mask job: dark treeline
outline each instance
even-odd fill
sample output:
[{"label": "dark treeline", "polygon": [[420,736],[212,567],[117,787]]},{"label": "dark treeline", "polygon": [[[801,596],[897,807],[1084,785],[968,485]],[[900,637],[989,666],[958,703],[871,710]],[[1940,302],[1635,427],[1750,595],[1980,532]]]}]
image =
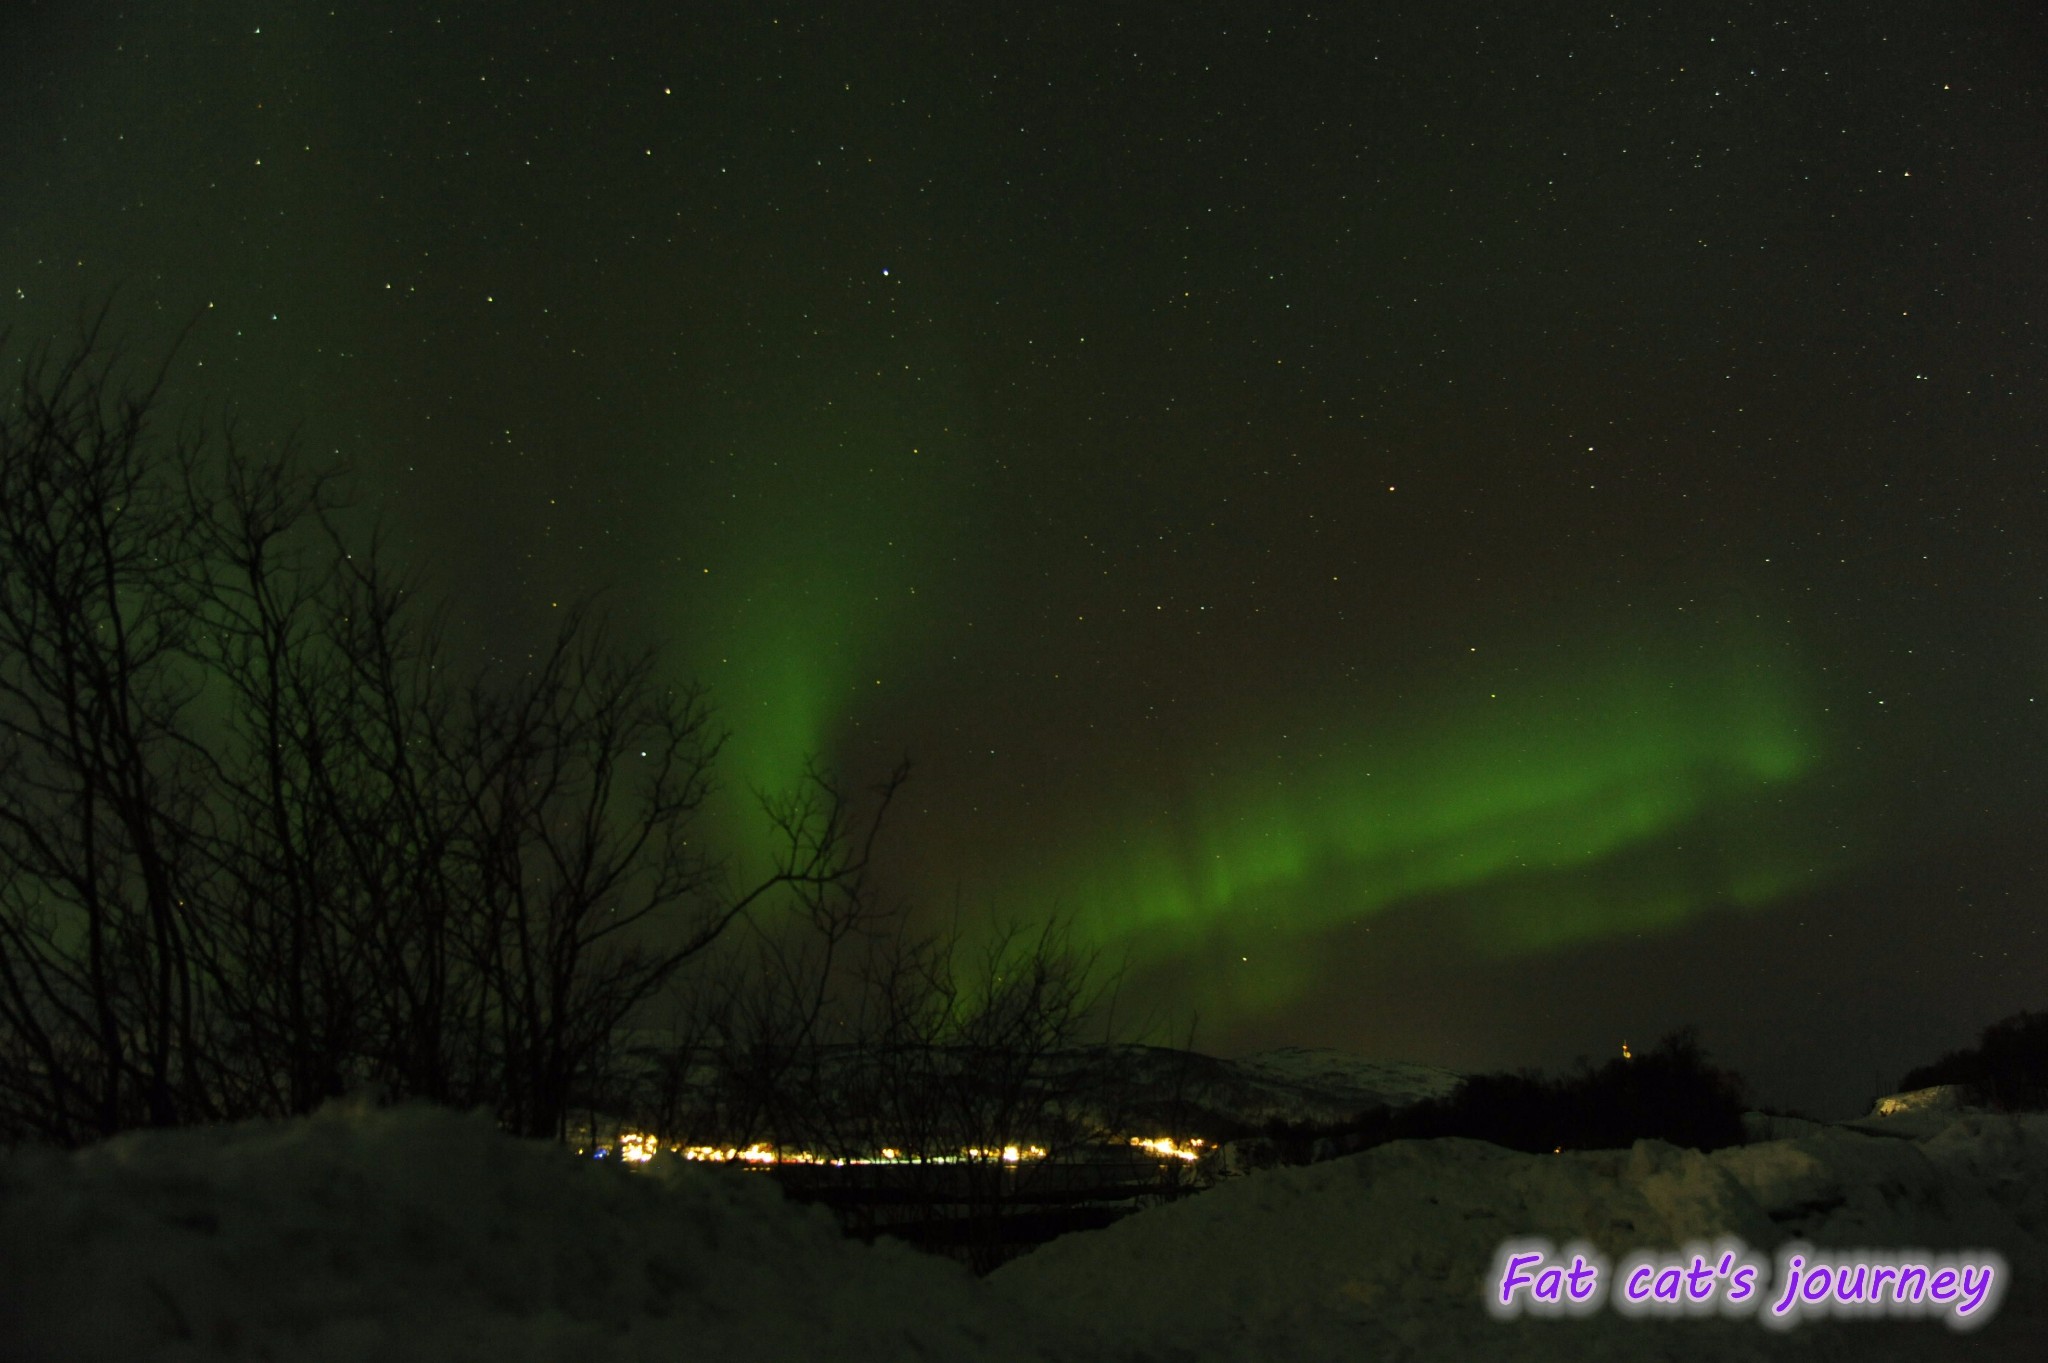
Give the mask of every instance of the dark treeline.
[{"label": "dark treeline", "polygon": [[588,612],[571,612],[551,642],[517,667],[468,666],[454,656],[414,580],[396,568],[375,533],[353,534],[334,476],[305,469],[289,452],[250,453],[233,432],[161,429],[161,378],[131,385],[103,341],[104,312],[70,351],[28,353],[0,414],[0,1138],[80,1144],[134,1127],[296,1114],[357,1088],[491,1110],[514,1133],[557,1137],[576,1095],[594,1084],[624,1022],[747,915],[788,897],[844,934],[863,921],[866,860],[899,772],[859,814],[824,777],[763,814],[777,825],[779,855],[752,885],[737,886],[691,833],[710,791],[719,741],[701,694],[667,687],[649,655],[621,652]]},{"label": "dark treeline", "polygon": [[917,935],[902,930],[862,892],[810,904],[790,930],[755,934],[752,950],[733,952],[675,1008],[676,1024],[662,1031],[636,1030],[589,1096],[591,1143],[605,1115],[666,1147],[743,1147],[753,1143],[820,1162],[779,1167],[777,1176],[792,1197],[827,1204],[850,1233],[896,1235],[986,1271],[1054,1230],[1101,1223],[1103,1197],[1174,1196],[1186,1182],[1182,1170],[1132,1151],[1124,1135],[1137,1082],[1129,1069],[1130,1048],[1100,1045],[1115,1028],[1114,975],[1072,941],[1063,920],[999,924],[970,942],[956,930]]},{"label": "dark treeline", "polygon": [[1305,1162],[1317,1155],[1360,1150],[1398,1139],[1470,1138],[1529,1153],[1627,1148],[1640,1139],[1656,1139],[1706,1152],[1744,1143],[1745,1082],[1737,1075],[1712,1063],[1690,1028],[1668,1034],[1647,1052],[1557,1076],[1500,1073],[1469,1076],[1445,1097],[1366,1113],[1352,1121],[1316,1127],[1275,1126],[1267,1131],[1282,1161]]},{"label": "dark treeline", "polygon": [[1397,1137],[1470,1136],[1527,1152],[1627,1148],[1640,1139],[1655,1139],[1705,1151],[1744,1143],[1745,1084],[1738,1076],[1711,1063],[1691,1030],[1670,1032],[1646,1052],[1555,1078],[1501,1074],[1472,1076],[1447,1098],[1394,1113],[1389,1134]]},{"label": "dark treeline", "polygon": [[1968,1101],[2004,1111],[2048,1111],[2048,1012],[2023,1011],[1985,1027],[1975,1047],[1946,1054],[1930,1064],[1912,1070],[1901,1079],[1899,1087],[1907,1091],[1946,1083],[1961,1086]]}]

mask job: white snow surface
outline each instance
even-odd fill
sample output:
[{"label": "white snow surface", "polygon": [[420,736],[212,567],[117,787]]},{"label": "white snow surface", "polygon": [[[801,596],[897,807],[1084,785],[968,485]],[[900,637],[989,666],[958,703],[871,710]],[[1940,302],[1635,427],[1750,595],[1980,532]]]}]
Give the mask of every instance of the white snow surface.
[{"label": "white snow surface", "polygon": [[[1226,1360],[2042,1359],[2048,1350],[2048,1118],[1922,1113],[1901,1124],[1878,1119],[1707,1155],[1646,1141],[1629,1151],[1531,1157],[1473,1141],[1401,1142],[1319,1165],[1267,1171],[1044,1247],[985,1280],[891,1243],[870,1247],[839,1238],[826,1213],[785,1203],[768,1177],[665,1160],[633,1174],[498,1134],[485,1119],[412,1106],[380,1110],[338,1104],[302,1121],[131,1135],[73,1154],[24,1150],[0,1159],[0,1360],[492,1360],[496,1363],[627,1360],[1117,1360],[1121,1363],[1222,1363]],[[1996,1318],[1969,1335],[1930,1321],[1813,1321],[1781,1335],[1752,1321],[1493,1320],[1480,1298],[1502,1240],[1591,1240],[1608,1254],[1738,1236],[1764,1258],[1790,1237],[1834,1247],[1997,1249],[2015,1273]]]}]

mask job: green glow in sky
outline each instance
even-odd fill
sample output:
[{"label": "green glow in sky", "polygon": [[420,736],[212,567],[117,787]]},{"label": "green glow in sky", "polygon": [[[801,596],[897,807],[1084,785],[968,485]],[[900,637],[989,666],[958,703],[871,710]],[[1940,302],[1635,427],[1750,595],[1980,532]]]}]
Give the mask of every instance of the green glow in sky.
[{"label": "green glow in sky", "polygon": [[[782,796],[798,787],[813,761],[830,772],[834,746],[877,691],[898,681],[918,646],[917,627],[945,595],[946,531],[962,471],[948,461],[958,446],[930,404],[892,405],[849,383],[720,431],[702,442],[727,451],[684,492],[701,536],[693,547],[704,562],[673,603],[674,626],[711,690],[717,721],[729,734],[718,768],[742,862],[758,869],[776,846],[758,812],[755,795]],[[870,773],[832,773],[865,782]]]}]

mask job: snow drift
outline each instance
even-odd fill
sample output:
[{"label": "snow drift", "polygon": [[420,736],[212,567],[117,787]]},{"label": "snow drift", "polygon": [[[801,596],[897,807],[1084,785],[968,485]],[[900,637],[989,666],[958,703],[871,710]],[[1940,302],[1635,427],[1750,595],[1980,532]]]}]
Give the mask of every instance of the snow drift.
[{"label": "snow drift", "polygon": [[661,1158],[640,1175],[499,1134],[487,1120],[418,1106],[367,1112],[334,1105],[306,1121],[128,1135],[75,1154],[19,1153],[0,1164],[0,1357],[15,1363],[97,1360],[291,1359],[295,1363],[489,1360],[494,1363],[727,1360],[1043,1359],[1028,1329],[965,1270],[890,1242],[870,1247],[842,1238],[826,1212],[787,1205],[769,1177]]},{"label": "snow drift", "polygon": [[[1705,1154],[1647,1140],[1626,1151],[1525,1155],[1466,1139],[1398,1142],[1325,1164],[1268,1171],[1085,1235],[1058,1240],[997,1272],[992,1281],[1014,1300],[1076,1325],[1094,1327],[1102,1355],[1167,1360],[1351,1360],[2038,1359],[2048,1355],[2048,1118],[1950,1114],[1894,1124],[1876,1122]],[[1963,1336],[1934,1321],[1820,1320],[1780,1334],[1751,1319],[1636,1320],[1605,1311],[1579,1319],[1494,1320],[1481,1305],[1498,1247],[1511,1237],[1590,1242],[1612,1257],[1638,1249],[1669,1251],[1734,1236],[1768,1259],[1788,1240],[1844,1249],[1995,1249],[2013,1272],[1997,1316]]]},{"label": "snow drift", "polygon": [[[1926,1111],[1703,1155],[1648,1141],[1628,1151],[1529,1157],[1472,1141],[1401,1142],[1324,1164],[1264,1172],[1047,1246],[980,1282],[948,1262],[842,1240],[824,1213],[785,1203],[768,1177],[661,1160],[639,1174],[499,1135],[485,1120],[416,1107],[376,1111],[337,1106],[300,1122],[131,1135],[72,1155],[27,1150],[0,1159],[0,1356],[10,1360],[464,1360],[1111,1359],[1142,1363],[1317,1359],[2036,1359],[2048,1334],[2048,1118]],[[1492,1320],[1480,1298],[1500,1242],[1526,1236],[1591,1241],[1610,1254],[1736,1236],[1766,1254],[1793,1237],[1841,1247],[1995,1248],[2013,1272],[1997,1318],[1966,1336],[1933,1322],[1821,1321],[1779,1335],[1751,1321]]]}]

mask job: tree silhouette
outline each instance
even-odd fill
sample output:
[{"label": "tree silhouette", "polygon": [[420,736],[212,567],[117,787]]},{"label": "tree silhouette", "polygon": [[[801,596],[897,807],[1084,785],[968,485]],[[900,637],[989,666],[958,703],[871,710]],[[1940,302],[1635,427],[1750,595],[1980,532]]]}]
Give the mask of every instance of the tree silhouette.
[{"label": "tree silhouette", "polygon": [[163,374],[127,385],[101,310],[66,356],[32,352],[0,416],[0,1136],[78,1144],[134,1126],[295,1114],[356,1086],[490,1109],[519,1134],[559,1136],[576,1089],[594,1084],[625,1021],[734,924],[786,895],[807,906],[837,896],[858,917],[875,834],[904,772],[884,783],[860,833],[853,804],[815,773],[800,800],[774,809],[782,853],[753,885],[736,887],[696,830],[721,744],[701,692],[664,685],[653,654],[623,654],[589,610],[571,610],[551,644],[520,669],[461,666],[415,581],[395,569],[378,534],[351,534],[336,475],[305,469],[289,447],[252,455],[234,432],[157,431]]}]

